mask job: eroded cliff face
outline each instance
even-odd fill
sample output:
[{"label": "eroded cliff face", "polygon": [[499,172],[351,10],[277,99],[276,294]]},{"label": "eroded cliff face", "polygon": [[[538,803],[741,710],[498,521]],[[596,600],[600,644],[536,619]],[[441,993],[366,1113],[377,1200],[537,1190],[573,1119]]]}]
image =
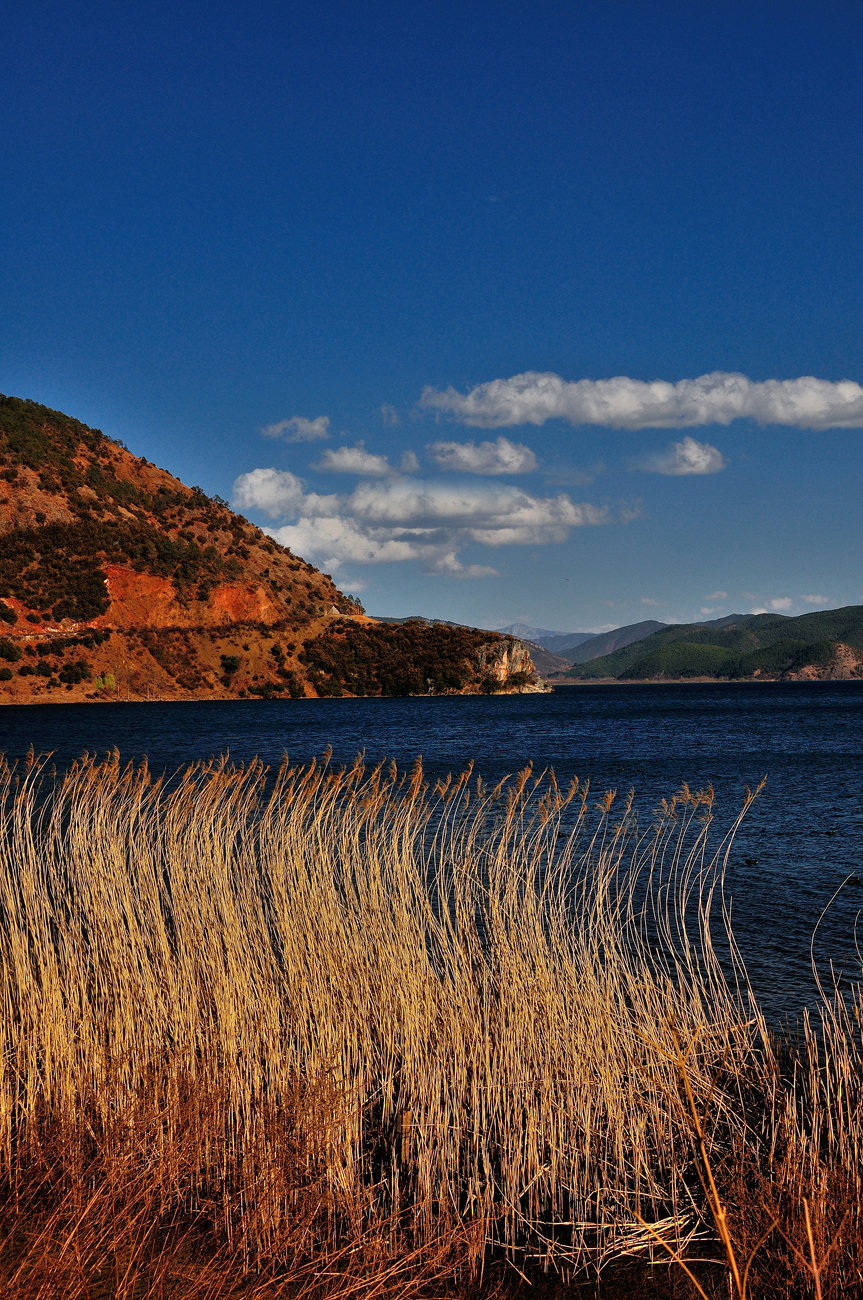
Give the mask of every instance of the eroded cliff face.
[{"label": "eroded cliff face", "polygon": [[805,681],[824,680],[830,681],[849,680],[857,680],[863,677],[863,655],[852,647],[838,641],[829,660],[825,665],[809,665],[797,671],[788,673],[785,679]]},{"label": "eroded cliff face", "polygon": [[528,646],[522,641],[508,637],[497,642],[481,647],[478,653],[478,673],[480,680],[479,690],[491,688],[495,693],[547,693],[552,689],[540,676],[533,662]]},{"label": "eroded cliff face", "polygon": [[254,581],[217,584],[209,590],[205,599],[186,603],[180,599],[174,583],[169,579],[138,572],[120,565],[107,564],[106,569],[106,583],[110,604],[108,612],[92,622],[96,626],[122,629],[167,627],[176,628],[223,628],[238,622],[246,622],[273,625],[285,617],[285,611],[280,609],[263,584]]}]

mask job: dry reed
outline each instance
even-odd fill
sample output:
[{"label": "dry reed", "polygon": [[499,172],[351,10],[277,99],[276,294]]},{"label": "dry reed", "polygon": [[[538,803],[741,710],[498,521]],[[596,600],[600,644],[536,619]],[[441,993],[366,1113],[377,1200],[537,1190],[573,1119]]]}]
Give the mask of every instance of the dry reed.
[{"label": "dry reed", "polygon": [[112,755],[54,775],[43,760],[0,769],[0,1292],[12,1300],[319,1296],[410,1296],[477,1277],[492,1256],[527,1274],[596,1275],[617,1259],[684,1260],[704,1294],[727,1294],[727,1277],[751,1295],[853,1295],[861,1291],[861,997],[827,996],[819,1026],[805,1022],[799,1043],[777,1043],[754,1001],[727,925],[721,879],[739,819],[712,845],[713,793],[682,790],[642,829],[630,804],[526,770],[491,789],[469,771],[429,788],[421,769],[313,764],[268,774],[261,764],[196,763],[166,783]]}]

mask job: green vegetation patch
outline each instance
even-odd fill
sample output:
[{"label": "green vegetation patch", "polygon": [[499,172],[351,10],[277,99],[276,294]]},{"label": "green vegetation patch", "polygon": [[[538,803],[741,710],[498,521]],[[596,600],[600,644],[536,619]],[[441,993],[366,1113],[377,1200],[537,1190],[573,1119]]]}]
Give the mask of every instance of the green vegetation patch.
[{"label": "green vegetation patch", "polygon": [[733,658],[733,652],[723,647],[706,644],[674,643],[659,648],[641,657],[622,677],[638,680],[659,677],[683,678],[720,675],[725,673],[728,664]]},{"label": "green vegetation patch", "polygon": [[[71,493],[82,487],[92,488],[102,503],[109,501],[117,505],[139,505],[152,509],[154,495],[117,475],[114,465],[116,450],[122,444],[70,417],[28,400],[0,395],[0,456],[3,480],[15,483],[22,468],[38,473],[40,487],[45,491]],[[83,468],[78,462],[82,456],[90,462]]]},{"label": "green vegetation patch", "polygon": [[609,678],[624,680],[664,677],[678,678],[709,676],[739,679],[754,675],[777,676],[808,666],[826,666],[840,641],[863,652],[863,606],[852,606],[830,611],[819,611],[793,618],[779,615],[750,615],[722,628],[696,624],[671,626],[605,656],[574,667],[569,676],[576,679]]},{"label": "green vegetation patch", "polygon": [[92,429],[73,418],[32,401],[0,394],[0,425],[3,435],[2,446],[8,466],[22,466],[39,471],[53,471],[61,482],[78,485],[84,478],[72,463],[81,446],[96,455],[109,455],[112,444],[100,430]]}]

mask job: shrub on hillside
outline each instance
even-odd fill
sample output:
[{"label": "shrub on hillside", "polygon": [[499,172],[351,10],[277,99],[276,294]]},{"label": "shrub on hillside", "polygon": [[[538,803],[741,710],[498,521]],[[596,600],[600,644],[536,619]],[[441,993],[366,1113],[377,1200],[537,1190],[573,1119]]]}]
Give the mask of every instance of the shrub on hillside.
[{"label": "shrub on hillside", "polygon": [[82,659],[67,662],[63,665],[58,674],[59,680],[64,683],[71,685],[90,679],[90,672],[89,667],[86,661]]}]

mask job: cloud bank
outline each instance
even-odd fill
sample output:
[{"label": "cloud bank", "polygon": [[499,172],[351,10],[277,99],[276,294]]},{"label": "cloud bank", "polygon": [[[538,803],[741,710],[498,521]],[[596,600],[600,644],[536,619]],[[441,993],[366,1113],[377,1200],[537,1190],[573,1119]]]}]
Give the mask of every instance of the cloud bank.
[{"label": "cloud bank", "polygon": [[235,480],[232,491],[232,503],[239,510],[258,510],[272,518],[290,518],[304,511],[316,514],[325,514],[338,508],[341,499],[336,495],[306,494],[304,481],[289,471],[281,471],[274,468],[258,468],[241,475]]},{"label": "cloud bank", "polygon": [[809,376],[785,380],[754,381],[740,373],[714,372],[674,383],[662,380],[644,382],[623,376],[605,380],[566,381],[555,373],[527,372],[505,379],[492,380],[462,394],[451,387],[441,391],[427,386],[420,397],[420,407],[455,417],[467,425],[490,428],[542,423],[559,417],[574,425],[585,424],[636,430],[651,427],[684,428],[714,424],[729,425],[733,420],[747,418],[763,425],[773,424],[806,429],[863,427],[863,386],[852,380],[833,382]]},{"label": "cloud bank", "polygon": [[304,481],[290,472],[260,467],[240,476],[234,483],[233,502],[238,509],[260,511],[282,525],[268,531],[280,543],[332,573],[345,565],[386,563],[419,560],[429,572],[464,578],[488,577],[497,573],[491,566],[463,563],[458,552],[470,543],[493,547],[563,543],[572,529],[630,519],[633,512],[574,502],[564,492],[551,496],[533,495],[508,484],[473,484],[454,486],[447,482],[403,476],[361,481],[351,494],[319,494],[307,492]]}]

